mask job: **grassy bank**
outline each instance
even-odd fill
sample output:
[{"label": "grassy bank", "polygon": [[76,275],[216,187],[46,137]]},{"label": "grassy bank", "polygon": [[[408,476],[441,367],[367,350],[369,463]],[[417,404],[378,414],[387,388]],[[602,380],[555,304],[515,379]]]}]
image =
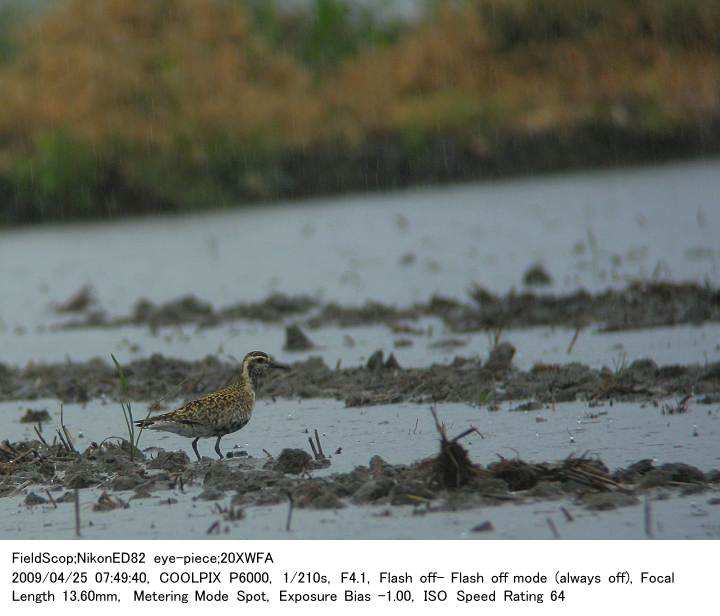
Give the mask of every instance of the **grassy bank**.
[{"label": "grassy bank", "polygon": [[5,100],[0,112],[0,220],[5,223],[116,215],[164,210],[191,210],[247,201],[628,162],[720,152],[720,3],[701,0],[486,0],[428,3],[425,15],[415,20],[382,19],[339,0],[317,0],[292,13],[278,3],[211,0],[166,0],[150,3],[126,0],[66,1],[21,19],[0,15],[0,84]]}]

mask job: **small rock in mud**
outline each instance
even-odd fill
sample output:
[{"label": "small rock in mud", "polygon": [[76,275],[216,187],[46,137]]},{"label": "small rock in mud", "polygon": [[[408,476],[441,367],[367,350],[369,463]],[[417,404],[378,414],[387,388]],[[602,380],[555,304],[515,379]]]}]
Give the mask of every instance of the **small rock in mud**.
[{"label": "small rock in mud", "polygon": [[380,477],[390,473],[392,469],[391,465],[386,462],[382,457],[378,455],[374,455],[369,462],[369,469],[371,473],[374,477]]},{"label": "small rock in mud", "polygon": [[38,505],[47,504],[48,500],[41,496],[33,492],[31,492],[25,497],[24,504],[29,507]]},{"label": "small rock in mud", "polygon": [[643,475],[639,483],[640,488],[647,488],[663,486],[667,485],[672,482],[689,483],[702,483],[706,481],[705,474],[694,466],[681,463],[668,463],[650,471]]},{"label": "small rock in mud", "polygon": [[353,496],[353,502],[360,504],[376,501],[389,495],[390,491],[395,484],[391,479],[384,478],[373,479],[365,483],[357,490]]},{"label": "small rock in mud", "polygon": [[274,470],[289,474],[299,474],[308,469],[312,460],[311,456],[306,451],[299,449],[295,449],[285,448],[280,454],[273,464]]},{"label": "small rock in mud", "polygon": [[298,488],[293,495],[294,501],[297,506],[301,508],[324,509],[336,509],[343,508],[345,505],[332,490],[330,486],[323,481],[310,480]]},{"label": "small rock in mud", "polygon": [[127,508],[130,506],[120,499],[112,497],[105,492],[103,492],[93,507],[93,511],[98,512],[105,512],[120,508]]},{"label": "small rock in mud", "polygon": [[230,467],[222,461],[214,461],[210,466],[203,479],[203,486],[207,489],[226,490],[237,489],[244,479],[242,471]]},{"label": "small rock in mud", "polygon": [[492,464],[488,468],[494,477],[501,479],[506,483],[511,491],[526,490],[531,488],[536,485],[540,477],[539,471],[532,465],[521,460],[509,459],[504,459],[500,461]]},{"label": "small rock in mud", "polygon": [[628,482],[634,482],[651,471],[655,470],[653,459],[643,459],[634,463],[623,469],[619,469],[613,474],[613,478],[615,481]]},{"label": "small rock in mud", "polygon": [[527,286],[546,286],[552,284],[552,278],[541,264],[534,264],[525,271],[523,278],[523,283]]},{"label": "small rock in mud", "polygon": [[43,409],[36,410],[32,409],[27,409],[24,415],[19,419],[20,423],[31,423],[35,424],[50,421],[50,416],[47,410]]},{"label": "small rock in mud", "polygon": [[101,478],[91,464],[86,462],[77,462],[66,471],[63,483],[66,488],[71,489],[80,489],[93,486],[101,482]]},{"label": "small rock in mud", "polygon": [[621,492],[599,492],[585,495],[578,501],[588,509],[596,511],[603,511],[615,509],[621,507],[636,505],[639,501],[634,495]]},{"label": "small rock in mud", "polygon": [[490,353],[489,358],[484,367],[493,372],[506,372],[510,370],[512,366],[512,361],[516,351],[515,347],[510,342],[501,342],[493,348]]},{"label": "small rock in mud", "polygon": [[471,528],[471,532],[489,532],[494,530],[493,524],[489,521],[485,521]]},{"label": "small rock in mud", "polygon": [[148,464],[148,468],[155,469],[160,469],[170,471],[176,471],[183,470],[190,462],[188,455],[183,451],[168,452],[166,451],[160,451],[155,458],[151,459]]},{"label": "small rock in mud", "polygon": [[126,491],[133,490],[146,481],[144,478],[137,474],[124,475],[119,474],[110,481],[110,488],[114,491]]},{"label": "small rock in mud", "polygon": [[313,349],[315,346],[307,336],[300,328],[298,325],[291,325],[286,328],[286,339],[283,349],[287,351],[303,351]]}]

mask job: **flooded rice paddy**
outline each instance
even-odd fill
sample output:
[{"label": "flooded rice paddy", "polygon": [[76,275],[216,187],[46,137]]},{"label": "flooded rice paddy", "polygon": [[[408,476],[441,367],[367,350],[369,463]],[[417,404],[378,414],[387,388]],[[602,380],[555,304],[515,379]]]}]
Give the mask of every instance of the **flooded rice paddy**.
[{"label": "flooded rice paddy", "polygon": [[[637,170],[598,172],[309,202],[195,216],[3,231],[0,235],[0,407],[3,445],[0,455],[0,536],[61,539],[75,536],[75,487],[78,493],[82,537],[387,538],[716,538],[720,536],[720,314],[717,233],[720,228],[720,162],[709,161]],[[116,445],[127,433],[109,353],[130,369],[134,416],[143,418],[154,401],[165,409],[218,387],[246,351],[259,348],[295,365],[295,377],[264,384],[251,424],[222,440],[230,459],[215,461],[211,440],[199,443],[207,459],[199,463],[166,452],[192,453],[189,440],[170,434],[143,432],[137,460]],[[434,406],[449,438],[477,428],[459,441],[471,464],[460,486],[439,480],[440,437],[429,407]],[[580,288],[598,297],[613,288],[624,315],[608,314],[594,300],[558,319],[562,307]],[[184,295],[195,298],[159,321],[135,317]],[[294,351],[285,327],[299,324],[313,347]],[[57,449],[61,400],[64,421],[78,454]],[[299,473],[289,472],[279,461],[290,450],[306,451]],[[315,462],[308,441],[316,429],[327,460]],[[491,360],[494,349],[507,342],[514,351],[506,361]],[[46,422],[20,422],[28,409],[47,412]],[[58,307],[75,295],[76,310],[58,312]],[[548,313],[542,298],[561,298]],[[309,298],[305,309],[296,309],[298,297]]]}]

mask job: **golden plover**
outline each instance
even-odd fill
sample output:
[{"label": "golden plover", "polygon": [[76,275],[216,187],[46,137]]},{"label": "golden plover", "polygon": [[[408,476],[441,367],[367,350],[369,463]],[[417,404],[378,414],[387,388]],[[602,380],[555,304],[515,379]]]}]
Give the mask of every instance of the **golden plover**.
[{"label": "golden plover", "polygon": [[289,370],[289,366],[275,361],[269,354],[259,351],[252,351],[244,357],[239,378],[232,384],[225,388],[188,403],[170,412],[135,422],[137,426],[148,429],[166,431],[192,438],[192,447],[199,461],[201,458],[197,448],[197,443],[200,438],[217,437],[215,449],[219,457],[223,458],[220,448],[220,441],[223,436],[240,430],[249,422],[255,403],[255,389],[259,378],[271,368]]}]

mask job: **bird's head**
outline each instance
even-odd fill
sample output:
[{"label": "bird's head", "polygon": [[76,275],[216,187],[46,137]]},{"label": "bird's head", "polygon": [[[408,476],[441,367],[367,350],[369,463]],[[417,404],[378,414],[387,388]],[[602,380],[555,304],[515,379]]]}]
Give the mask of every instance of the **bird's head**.
[{"label": "bird's head", "polygon": [[245,356],[243,360],[243,370],[255,384],[258,378],[264,375],[271,369],[290,370],[290,366],[277,361],[270,355],[261,351],[252,351]]}]

